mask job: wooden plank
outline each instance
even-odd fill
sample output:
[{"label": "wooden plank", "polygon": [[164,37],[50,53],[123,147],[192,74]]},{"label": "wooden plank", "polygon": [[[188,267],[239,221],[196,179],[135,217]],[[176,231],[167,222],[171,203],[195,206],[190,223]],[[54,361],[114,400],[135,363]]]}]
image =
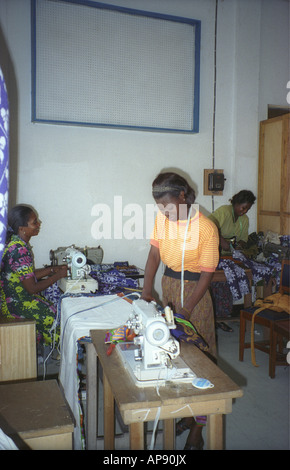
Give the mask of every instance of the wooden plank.
[{"label": "wooden plank", "polygon": [[166,450],[170,450],[175,449],[175,421],[172,417],[172,419],[167,419],[163,421],[163,449]]},{"label": "wooden plank", "polygon": [[57,434],[64,432],[73,432],[73,422],[71,414],[66,404],[55,379],[46,381],[22,382],[21,383],[5,384],[0,384],[0,414],[13,429],[22,434],[23,438],[28,438],[37,437],[45,432],[45,435]]},{"label": "wooden plank", "polygon": [[[193,403],[188,397],[187,401],[179,404],[173,403],[169,405],[161,404],[160,420],[166,420],[176,418],[181,418],[189,416],[200,416],[210,414],[215,414],[219,413],[223,414],[227,414],[232,411],[231,400],[223,400],[217,396],[210,401],[206,400],[194,401]],[[133,409],[131,410],[126,407],[121,407],[120,410],[125,424],[130,424],[134,422],[154,421],[156,417],[156,407],[150,407],[144,408],[144,406],[140,406],[140,409]]]},{"label": "wooden plank", "polygon": [[36,326],[35,321],[14,321],[8,320],[0,323],[0,382],[28,379],[36,379],[37,375],[36,335]]},{"label": "wooden plank", "polygon": [[143,422],[139,422],[135,423],[131,423],[129,430],[130,450],[137,450],[144,449],[144,443],[145,445],[144,436],[144,427]]},{"label": "wooden plank", "polygon": [[207,445],[209,449],[214,450],[222,450],[224,449],[224,445],[223,432],[220,431],[223,429],[223,415],[220,415],[216,414],[214,415],[209,415],[207,421],[207,428],[206,426],[207,434]]},{"label": "wooden plank", "polygon": [[65,433],[46,436],[42,436],[35,438],[25,439],[24,442],[28,445],[31,450],[72,450],[73,446],[73,436],[72,432],[68,432],[70,433]]}]

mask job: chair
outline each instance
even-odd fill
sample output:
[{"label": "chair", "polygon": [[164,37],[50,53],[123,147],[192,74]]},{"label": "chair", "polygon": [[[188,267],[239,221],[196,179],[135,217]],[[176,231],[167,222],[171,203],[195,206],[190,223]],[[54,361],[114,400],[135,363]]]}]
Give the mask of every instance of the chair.
[{"label": "chair", "polygon": [[289,365],[290,363],[289,358],[285,358],[285,355],[277,354],[277,346],[279,339],[286,338],[290,342],[290,319],[283,321],[279,321],[274,324],[273,333],[273,338],[271,343],[272,349],[270,352],[270,377],[273,378],[275,377],[275,369],[276,365]]},{"label": "chair", "polygon": [[[240,310],[240,333],[239,356],[239,360],[243,362],[244,354],[244,349],[252,347],[252,361],[255,366],[254,349],[258,349],[269,354],[269,376],[274,379],[275,375],[275,366],[287,363],[281,359],[282,351],[282,336],[287,337],[287,325],[286,328],[286,332],[278,328],[278,325],[283,322],[285,326],[290,321],[289,308],[290,297],[286,297],[288,309],[284,311],[275,311],[274,306],[271,308],[267,308],[267,299],[274,297],[270,296],[262,301],[263,309],[257,313],[256,313],[258,306]],[[279,294],[289,296],[290,292],[290,260],[283,260],[282,263],[280,283]],[[269,329],[269,339],[260,341],[254,341],[253,336],[254,323],[261,325]],[[252,341],[249,343],[245,343],[246,320],[251,321],[252,323]],[[277,353],[277,342],[279,347],[279,356]]]}]

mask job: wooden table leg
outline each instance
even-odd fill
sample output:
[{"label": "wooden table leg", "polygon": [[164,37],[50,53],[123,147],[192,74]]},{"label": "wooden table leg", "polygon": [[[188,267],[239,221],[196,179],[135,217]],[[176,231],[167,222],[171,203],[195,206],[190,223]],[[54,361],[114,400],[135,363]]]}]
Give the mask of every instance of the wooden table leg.
[{"label": "wooden table leg", "polygon": [[242,361],[243,361],[244,357],[244,348],[245,338],[246,322],[245,317],[244,319],[242,312],[240,315],[240,327],[239,346],[239,360]]},{"label": "wooden table leg", "polygon": [[86,343],[86,358],[87,376],[87,380],[86,387],[87,385],[86,396],[86,448],[89,450],[96,450],[97,446],[97,356],[95,348],[92,343]]},{"label": "wooden table leg", "polygon": [[223,450],[223,415],[221,414],[213,414],[207,416],[207,423],[206,427],[207,431],[207,449],[210,450]]},{"label": "wooden table leg", "polygon": [[144,423],[142,422],[137,422],[135,423],[131,423],[129,427],[130,441],[130,450],[143,450],[144,448]]},{"label": "wooden table leg", "polygon": [[114,409],[114,397],[109,383],[107,379],[106,375],[103,370],[103,384],[104,406],[104,450],[114,450],[114,444],[115,430],[114,426],[115,422]]},{"label": "wooden table leg", "polygon": [[175,420],[173,419],[167,419],[163,420],[163,446],[164,450],[174,450],[175,448]]},{"label": "wooden table leg", "polygon": [[273,329],[271,333],[270,343],[269,360],[269,375],[271,378],[275,378],[276,355],[277,349],[277,334]]}]

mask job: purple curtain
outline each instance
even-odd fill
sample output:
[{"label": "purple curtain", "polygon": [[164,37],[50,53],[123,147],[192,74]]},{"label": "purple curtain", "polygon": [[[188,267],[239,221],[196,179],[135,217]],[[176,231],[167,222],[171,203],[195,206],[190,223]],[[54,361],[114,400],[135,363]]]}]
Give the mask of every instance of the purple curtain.
[{"label": "purple curtain", "polygon": [[2,257],[5,244],[7,225],[8,201],[9,179],[9,107],[7,91],[3,73],[0,66],[0,261]]}]

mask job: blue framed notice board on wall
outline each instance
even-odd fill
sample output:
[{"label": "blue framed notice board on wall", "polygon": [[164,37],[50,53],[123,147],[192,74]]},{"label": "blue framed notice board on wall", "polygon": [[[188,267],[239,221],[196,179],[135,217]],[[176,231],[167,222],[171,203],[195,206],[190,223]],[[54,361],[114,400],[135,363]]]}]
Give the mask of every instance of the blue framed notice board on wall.
[{"label": "blue framed notice board on wall", "polygon": [[32,26],[32,122],[146,130],[172,132],[199,132],[200,43],[201,22],[197,20],[124,8],[92,1],[80,0],[31,0]]}]

